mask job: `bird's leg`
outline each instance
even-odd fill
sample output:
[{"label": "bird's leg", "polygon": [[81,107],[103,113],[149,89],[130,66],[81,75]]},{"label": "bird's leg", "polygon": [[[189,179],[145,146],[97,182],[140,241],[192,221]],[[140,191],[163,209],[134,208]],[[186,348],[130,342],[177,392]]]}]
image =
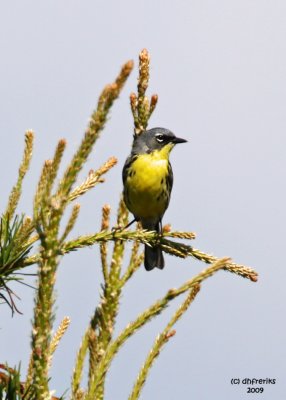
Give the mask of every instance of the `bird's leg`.
[{"label": "bird's leg", "polygon": [[160,218],[159,223],[159,233],[162,237],[163,228],[162,230],[162,221]]},{"label": "bird's leg", "polygon": [[135,217],[132,221],[131,219],[131,223],[130,221],[123,229],[124,230],[130,227],[133,223],[137,221],[137,220]]},{"label": "bird's leg", "polygon": [[116,226],[112,228],[113,231],[124,230],[125,230],[130,227],[133,223],[137,221],[137,220],[135,217],[132,221],[131,219],[131,223],[130,221],[126,226],[122,228],[121,226]]}]

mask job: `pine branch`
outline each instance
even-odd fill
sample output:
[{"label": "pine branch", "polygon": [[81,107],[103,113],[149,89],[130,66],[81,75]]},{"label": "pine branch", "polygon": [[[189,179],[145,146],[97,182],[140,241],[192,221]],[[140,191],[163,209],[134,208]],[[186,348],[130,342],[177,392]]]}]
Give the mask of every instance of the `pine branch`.
[{"label": "pine branch", "polygon": [[72,201],[85,193],[99,183],[102,183],[103,181],[101,178],[101,176],[108,172],[117,162],[117,159],[114,157],[110,157],[106,163],[96,171],[90,171],[88,178],[79,186],[74,189],[70,194],[68,197],[68,201]]},{"label": "pine branch", "polygon": [[114,357],[119,350],[129,337],[133,335],[136,331],[165,309],[171,300],[192,288],[214,274],[217,271],[225,267],[226,264],[229,263],[229,259],[225,258],[219,260],[201,273],[184,284],[180,288],[169,290],[166,295],[141,314],[122,331],[114,341],[110,343],[106,350],[105,354],[102,358],[97,368],[97,371],[93,381],[90,385],[89,393],[87,393],[86,400],[91,400],[95,398],[99,389],[101,386],[107,372]]},{"label": "pine branch", "polygon": [[73,372],[71,387],[72,391],[72,400],[77,400],[82,392],[80,386],[82,378],[84,364],[85,360],[88,350],[89,340],[90,328],[88,328],[81,342],[79,350],[77,354],[74,371]]},{"label": "pine branch", "polygon": [[[96,349],[94,349],[95,356],[90,357],[90,370],[88,386],[93,382],[96,371],[96,367],[94,364],[98,365],[105,353],[106,349],[111,341],[114,329],[115,321],[118,311],[119,303],[122,287],[120,283],[120,278],[124,249],[124,242],[120,240],[115,240],[113,252],[107,280],[104,284],[100,303],[96,310],[93,318],[91,322],[92,329],[96,332]],[[128,211],[122,198],[121,198],[118,209],[117,218],[117,223],[120,227],[126,225],[128,220]],[[103,399],[104,393],[104,381],[102,381],[98,389],[96,398],[99,400]]]},{"label": "pine branch", "polygon": [[[37,259],[39,265],[38,280],[38,289],[35,303],[32,340],[33,364],[33,382],[38,400],[46,400],[49,394],[48,381],[49,353],[54,312],[53,310],[55,277],[62,245],[59,236],[60,223],[67,205],[69,196],[72,192],[72,188],[79,173],[92,150],[94,144],[105,124],[110,109],[114,101],[118,97],[121,90],[132,69],[132,62],[128,62],[123,67],[114,83],[105,87],[99,99],[97,108],[92,117],[83,139],[77,151],[60,182],[55,196],[51,196],[50,193],[62,152],[57,148],[54,159],[45,162],[34,200],[34,222],[41,244],[41,249]],[[78,210],[74,209],[63,238],[68,234],[74,223],[77,216]],[[105,166],[105,172],[111,166]]]},{"label": "pine branch", "polygon": [[[218,257],[210,255],[183,243],[168,240],[167,237],[174,237],[190,239],[195,238],[195,234],[191,232],[184,232],[178,231],[170,232],[168,231],[164,232],[161,238],[156,232],[139,229],[135,231],[125,230],[102,231],[95,234],[83,236],[64,243],[60,250],[60,254],[68,253],[84,247],[93,245],[97,243],[105,243],[109,241],[114,241],[118,240],[125,241],[137,241],[144,244],[154,245],[160,243],[163,250],[167,253],[181,258],[185,258],[190,256],[194,258],[209,264],[218,260]],[[225,269],[230,272],[234,273],[250,280],[256,282],[258,278],[258,274],[254,269],[235,263],[230,263]],[[39,261],[39,254],[25,258],[24,265],[31,265]]]},{"label": "pine branch", "polygon": [[[108,247],[107,242],[101,242],[100,245],[100,251],[101,259],[102,271],[105,283],[107,283],[109,274],[108,267],[107,257],[108,253]],[[107,204],[103,206],[102,211],[102,216],[101,231],[106,231],[109,229],[110,223],[110,217],[111,207]]]},{"label": "pine branch", "polygon": [[[244,278],[250,279],[251,281],[255,282],[258,280],[258,276],[257,272],[253,269],[245,266],[243,265],[232,263],[230,263],[226,265],[225,270],[238,275]],[[210,255],[201,251],[197,249],[191,248],[191,249],[188,254],[195,258],[208,264],[215,262],[219,259],[218,258],[212,255]]]},{"label": "pine branch", "polygon": [[91,117],[90,122],[80,146],[67,169],[60,184],[57,192],[57,196],[68,198],[79,172],[92,150],[95,143],[98,138],[101,131],[105,125],[109,111],[113,103],[118,96],[133,68],[133,61],[128,61],[122,68],[117,78],[114,83],[105,87],[99,98],[97,108]]},{"label": "pine branch", "polygon": [[7,286],[10,281],[21,281],[16,271],[23,268],[27,256],[31,249],[31,245],[29,241],[30,236],[33,230],[33,225],[30,218],[23,216],[19,218],[17,215],[11,220],[4,216],[0,220],[0,298],[10,306],[13,315],[14,311],[19,311],[16,306],[14,299],[17,295]]},{"label": "pine branch", "polygon": [[51,161],[52,162],[50,176],[49,182],[47,183],[46,192],[46,196],[48,197],[50,196],[53,185],[57,176],[60,165],[66,146],[67,143],[65,139],[61,139],[58,143],[55,151],[54,156]]},{"label": "pine branch", "polygon": [[59,344],[60,341],[67,330],[69,326],[71,321],[69,317],[64,317],[64,318],[61,322],[56,332],[53,336],[50,344],[49,355],[49,367],[51,366],[52,362],[52,357]]},{"label": "pine branch", "polygon": [[166,327],[161,334],[159,334],[140,371],[136,381],[133,387],[132,393],[129,397],[129,400],[137,400],[141,393],[143,387],[146,381],[148,374],[156,359],[160,354],[160,352],[165,344],[169,341],[169,339],[175,335],[176,331],[172,329],[175,324],[182,316],[186,312],[198,293],[201,285],[197,284],[190,290],[188,296],[176,311],[169,322]]},{"label": "pine branch", "polygon": [[133,115],[134,123],[134,131],[135,135],[139,135],[142,131],[146,130],[148,123],[149,119],[155,108],[158,100],[158,95],[152,95],[150,102],[146,95],[146,91],[147,91],[149,80],[150,56],[147,50],[143,49],[139,56],[139,73],[137,89],[138,94],[131,93],[130,98],[130,102],[131,110]]},{"label": "pine branch", "polygon": [[[85,235],[64,243],[62,249],[62,253],[70,252],[79,248],[89,246],[95,244],[96,242],[117,241],[115,240],[126,241],[132,241],[136,240],[144,244],[154,245],[154,244],[159,242],[163,245],[177,246],[183,252],[184,258],[188,256],[187,250],[191,247],[184,244],[166,240],[165,237],[173,237],[171,233],[165,233],[161,239],[157,232],[153,231],[144,230],[140,229],[135,231],[125,230],[119,230],[115,229],[110,231],[103,231],[96,233],[92,235]],[[186,232],[186,236],[189,235],[188,239],[194,238],[192,233]]]},{"label": "pine branch", "polygon": [[130,259],[129,264],[126,271],[123,275],[120,282],[122,287],[128,281],[139,268],[143,262],[144,260],[144,253],[142,253],[138,254],[139,249],[140,245],[138,241],[134,241],[133,243],[131,255]]},{"label": "pine branch", "polygon": [[69,219],[65,229],[59,241],[62,243],[64,242],[69,234],[72,230],[73,229],[78,217],[80,210],[80,206],[79,204],[75,204],[72,209],[72,211]]},{"label": "pine branch", "polygon": [[23,159],[18,172],[18,178],[16,183],[11,192],[6,210],[4,214],[4,218],[8,219],[12,219],[14,215],[17,206],[21,195],[22,187],[23,180],[29,168],[32,156],[34,136],[34,132],[30,130],[25,133],[25,145]]}]

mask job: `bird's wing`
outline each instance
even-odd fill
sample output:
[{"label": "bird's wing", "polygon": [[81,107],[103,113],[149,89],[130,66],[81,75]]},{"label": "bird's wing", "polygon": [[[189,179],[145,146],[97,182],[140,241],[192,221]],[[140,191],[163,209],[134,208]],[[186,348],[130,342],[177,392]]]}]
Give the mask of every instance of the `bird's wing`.
[{"label": "bird's wing", "polygon": [[129,169],[131,165],[135,160],[137,157],[137,155],[130,155],[126,160],[122,171],[122,175],[123,183],[125,184],[127,177]]},{"label": "bird's wing", "polygon": [[172,167],[169,161],[168,166],[168,172],[166,182],[167,186],[167,190],[169,194],[171,194],[173,183],[173,172]]}]

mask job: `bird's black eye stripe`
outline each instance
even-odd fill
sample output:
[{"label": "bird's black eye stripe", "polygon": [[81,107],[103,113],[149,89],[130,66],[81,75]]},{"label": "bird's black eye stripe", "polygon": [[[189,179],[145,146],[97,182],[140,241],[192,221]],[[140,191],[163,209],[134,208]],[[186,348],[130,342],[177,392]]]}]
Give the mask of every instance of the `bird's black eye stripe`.
[{"label": "bird's black eye stripe", "polygon": [[155,135],[157,142],[162,143],[164,140],[164,135],[159,133]]}]

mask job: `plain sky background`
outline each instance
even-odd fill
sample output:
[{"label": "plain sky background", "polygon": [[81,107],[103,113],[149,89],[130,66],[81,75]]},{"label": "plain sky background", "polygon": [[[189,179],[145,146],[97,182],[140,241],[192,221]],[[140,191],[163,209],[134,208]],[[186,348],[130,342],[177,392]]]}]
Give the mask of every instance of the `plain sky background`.
[{"label": "plain sky background", "polygon": [[[19,211],[31,214],[33,195],[43,161],[51,157],[58,139],[65,137],[69,143],[63,166],[67,164],[78,145],[102,87],[113,80],[122,64],[129,59],[137,60],[140,49],[146,47],[151,53],[151,78],[149,94],[159,93],[159,102],[149,126],[164,126],[190,141],[177,147],[171,155],[175,179],[171,203],[163,221],[172,223],[175,229],[194,231],[198,234],[193,246],[217,256],[231,256],[234,261],[254,267],[260,275],[256,284],[224,271],[218,273],[203,284],[201,292],[188,312],[176,326],[177,334],[168,344],[155,364],[142,394],[142,400],[206,399],[248,399],[245,385],[231,386],[230,378],[276,378],[276,385],[265,385],[261,399],[282,400],[286,392],[285,265],[285,171],[286,23],[286,1],[241,0],[79,1],[17,1],[0,3],[0,70],[1,194],[0,204],[3,211],[10,189],[15,180],[22,153],[25,129],[32,128],[36,135],[33,162],[25,183]],[[57,283],[56,327],[66,314],[73,320],[54,358],[51,386],[60,395],[69,388],[74,359],[83,333],[98,300],[101,275],[97,248],[90,248],[66,256],[60,264]],[[130,148],[133,129],[129,103],[129,92],[136,90],[136,68],[113,109],[107,125],[81,177],[85,177],[90,169],[98,167],[111,155],[118,157],[119,163],[108,175],[105,184],[96,188],[81,199],[82,211],[73,235],[96,232],[100,225],[100,209],[105,202],[113,207],[113,223],[119,195],[122,189],[121,170]],[[116,329],[117,333],[140,312],[172,287],[176,287],[206,267],[203,263],[166,256],[166,268],[148,273],[142,268],[128,285],[121,300],[122,306]],[[166,325],[178,302],[147,326],[126,344],[115,360],[107,379],[106,400],[123,400],[127,398],[140,367],[157,333]],[[15,366],[21,361],[24,372],[28,361],[34,290],[18,285],[13,287],[22,298],[17,304],[24,314],[12,317],[7,306],[1,305],[0,340],[0,361]]]}]

